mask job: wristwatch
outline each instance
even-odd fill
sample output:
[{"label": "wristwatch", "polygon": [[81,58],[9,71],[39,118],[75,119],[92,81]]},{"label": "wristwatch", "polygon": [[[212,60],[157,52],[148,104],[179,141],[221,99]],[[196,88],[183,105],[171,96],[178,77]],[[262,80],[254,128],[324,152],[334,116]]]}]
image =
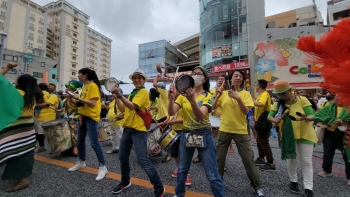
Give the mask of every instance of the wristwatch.
[{"label": "wristwatch", "polygon": [[122,96],[122,94],[119,94],[117,97],[119,100]]}]

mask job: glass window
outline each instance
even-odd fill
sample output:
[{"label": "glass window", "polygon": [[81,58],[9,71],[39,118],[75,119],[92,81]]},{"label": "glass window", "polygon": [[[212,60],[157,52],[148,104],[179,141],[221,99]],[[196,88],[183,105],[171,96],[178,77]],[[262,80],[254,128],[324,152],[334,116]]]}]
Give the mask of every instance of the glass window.
[{"label": "glass window", "polygon": [[143,45],[139,45],[139,51],[144,51],[146,47],[144,46],[146,45],[141,44]]},{"label": "glass window", "polygon": [[222,6],[222,20],[226,21],[224,20],[229,20],[230,16],[230,10],[229,12],[230,8],[230,4],[228,3],[223,5]]},{"label": "glass window", "polygon": [[238,4],[237,0],[232,0],[231,3],[231,17],[234,17],[238,15]]},{"label": "glass window", "polygon": [[156,49],[157,47],[157,42],[153,42],[155,43],[151,43],[151,49]]},{"label": "glass window", "polygon": [[232,42],[237,42],[238,40],[238,28],[239,30],[238,23],[238,17],[237,19],[236,17],[232,19],[231,22],[231,30]]},{"label": "glass window", "polygon": [[275,21],[270,21],[269,23],[268,21],[267,28],[275,28]]},{"label": "glass window", "polygon": [[45,67],[45,62],[41,62],[41,67]]},{"label": "glass window", "polygon": [[240,55],[242,56],[243,55],[248,55],[248,49],[247,42],[241,42],[240,45],[240,49],[239,47],[240,51]]},{"label": "glass window", "polygon": [[239,16],[239,33],[247,33],[247,28],[246,19],[246,15],[241,15],[243,16]]},{"label": "glass window", "polygon": [[140,51],[139,54],[139,58],[145,58],[146,56],[146,55],[145,51]]},{"label": "glass window", "polygon": [[151,49],[151,45],[149,44],[145,44],[146,50],[147,50]]},{"label": "glass window", "polygon": [[164,46],[164,41],[159,42],[157,44],[157,48],[163,48]]},{"label": "glass window", "polygon": [[240,55],[239,44],[240,43],[233,43],[232,46],[232,55],[233,57],[238,56]]}]

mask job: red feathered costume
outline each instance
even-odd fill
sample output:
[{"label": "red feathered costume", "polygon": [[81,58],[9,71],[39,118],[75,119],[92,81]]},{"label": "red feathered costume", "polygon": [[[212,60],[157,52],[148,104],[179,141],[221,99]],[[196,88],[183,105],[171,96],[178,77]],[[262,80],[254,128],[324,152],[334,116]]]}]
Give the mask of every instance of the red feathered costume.
[{"label": "red feathered costume", "polygon": [[321,69],[321,73],[324,78],[324,81],[321,86],[322,87],[337,95],[338,101],[341,105],[350,106],[350,91],[349,87],[350,83],[350,19],[344,19],[335,26],[332,30],[321,37],[320,41],[316,42],[314,36],[309,36],[300,38],[298,42],[297,48],[305,52],[308,57],[306,62],[314,64],[319,64],[323,65]]}]

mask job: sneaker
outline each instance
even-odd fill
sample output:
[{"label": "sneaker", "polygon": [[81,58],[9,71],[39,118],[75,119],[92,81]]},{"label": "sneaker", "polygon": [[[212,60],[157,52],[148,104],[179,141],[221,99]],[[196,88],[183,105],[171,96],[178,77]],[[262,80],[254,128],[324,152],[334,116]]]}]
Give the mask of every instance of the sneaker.
[{"label": "sneaker", "polygon": [[96,181],[99,181],[103,179],[108,172],[107,168],[105,167],[107,166],[101,166],[103,167],[99,167],[98,174],[97,178],[96,176]]},{"label": "sneaker", "polygon": [[266,163],[259,158],[257,158],[254,162],[256,166],[262,165],[266,165],[264,164]]},{"label": "sneaker", "polygon": [[264,197],[263,190],[261,189],[256,189],[258,190],[254,190],[254,193],[256,197]]},{"label": "sneaker", "polygon": [[299,192],[298,183],[296,182],[291,182],[290,187],[290,191],[293,193],[299,194]]},{"label": "sneaker", "polygon": [[176,178],[178,174],[178,170],[176,168],[176,171],[175,169],[171,175],[172,177]]},{"label": "sneaker", "polygon": [[112,192],[113,194],[117,194],[121,192],[125,189],[129,188],[131,186],[131,182],[127,183],[128,184],[121,182],[118,186],[114,188]]},{"label": "sneaker", "polygon": [[163,163],[170,161],[172,158],[171,156],[167,155],[160,161]]},{"label": "sneaker", "polygon": [[276,168],[276,167],[274,164],[273,166],[268,163],[267,163],[264,165],[259,166],[259,169],[265,171],[277,171]]},{"label": "sneaker", "polygon": [[76,165],[68,169],[68,171],[73,172],[71,171],[76,171],[82,168],[85,168],[86,167],[86,163],[84,162],[79,161],[79,162],[76,163]]},{"label": "sneaker", "polygon": [[187,178],[185,184],[186,186],[190,186],[191,184],[191,180],[189,175],[187,175]]},{"label": "sneaker", "polygon": [[305,196],[308,197],[314,197],[313,191],[308,189],[305,189]]},{"label": "sneaker", "polygon": [[163,189],[157,190],[154,191],[154,197],[164,197],[165,192],[165,188],[163,186]]},{"label": "sneaker", "polygon": [[317,174],[319,175],[317,176],[326,177],[331,177],[332,175],[332,173],[328,173],[323,170]]},{"label": "sneaker", "polygon": [[115,150],[110,150],[106,151],[106,154],[111,154],[118,153],[120,151],[117,149]]}]

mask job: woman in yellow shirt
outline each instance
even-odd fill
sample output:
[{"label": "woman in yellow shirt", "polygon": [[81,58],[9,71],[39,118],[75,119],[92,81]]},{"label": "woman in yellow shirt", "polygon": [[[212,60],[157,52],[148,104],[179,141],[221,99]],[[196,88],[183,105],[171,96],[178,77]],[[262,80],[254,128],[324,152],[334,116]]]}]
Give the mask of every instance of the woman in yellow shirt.
[{"label": "woman in yellow shirt", "polygon": [[91,147],[93,148],[96,154],[99,163],[99,167],[98,174],[96,178],[96,181],[102,180],[104,178],[108,171],[105,165],[105,161],[103,153],[101,146],[98,141],[98,122],[100,121],[101,103],[101,87],[97,76],[94,70],[87,68],[83,68],[79,70],[78,78],[84,85],[80,95],[78,98],[73,94],[70,94],[70,97],[77,99],[76,104],[78,108],[80,122],[78,130],[78,138],[77,142],[79,154],[80,161],[74,166],[68,169],[68,171],[75,171],[80,169],[86,167],[85,161],[86,159],[86,148],[85,143],[86,135],[89,135],[89,139]]},{"label": "woman in yellow shirt", "polygon": [[[37,80],[33,77],[27,74],[19,76],[15,84],[17,91],[12,84],[3,77],[7,71],[17,66],[15,63],[8,63],[6,67],[1,70],[0,75],[0,81],[1,87],[0,89],[4,91],[12,97],[12,101],[7,102],[2,104],[9,105],[10,103],[13,110],[19,109],[23,111],[17,115],[18,119],[7,125],[8,126],[0,130],[0,164],[7,162],[2,176],[2,180],[13,180],[20,181],[15,186],[8,189],[7,192],[13,192],[28,187],[30,183],[28,178],[32,173],[34,162],[34,151],[36,143],[36,140],[34,124],[34,110],[35,104],[39,97],[40,93],[37,84]],[[4,110],[4,106],[0,105],[0,113],[7,113],[9,116],[12,112]]]}]

